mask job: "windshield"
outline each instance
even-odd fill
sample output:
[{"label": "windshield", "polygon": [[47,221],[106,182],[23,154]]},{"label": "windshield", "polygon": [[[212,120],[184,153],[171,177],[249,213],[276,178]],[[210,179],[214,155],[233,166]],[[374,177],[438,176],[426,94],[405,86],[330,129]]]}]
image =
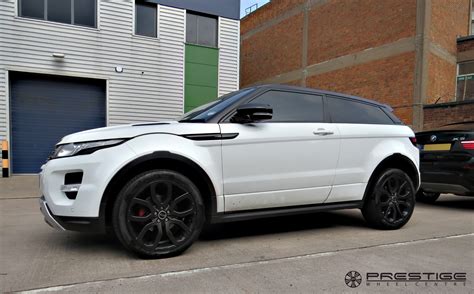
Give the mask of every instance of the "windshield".
[{"label": "windshield", "polygon": [[180,122],[205,122],[211,119],[220,113],[224,110],[229,106],[237,102],[241,98],[250,93],[254,91],[254,88],[249,88],[227,94],[216,100],[196,108],[177,119]]}]

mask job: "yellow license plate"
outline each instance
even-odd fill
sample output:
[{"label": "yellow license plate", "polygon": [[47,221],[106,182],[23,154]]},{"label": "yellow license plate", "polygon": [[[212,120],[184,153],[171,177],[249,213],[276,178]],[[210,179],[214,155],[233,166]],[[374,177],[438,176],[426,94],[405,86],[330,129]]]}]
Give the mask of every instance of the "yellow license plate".
[{"label": "yellow license plate", "polygon": [[423,151],[449,151],[451,147],[451,144],[449,143],[445,143],[447,144],[428,144],[424,145]]}]

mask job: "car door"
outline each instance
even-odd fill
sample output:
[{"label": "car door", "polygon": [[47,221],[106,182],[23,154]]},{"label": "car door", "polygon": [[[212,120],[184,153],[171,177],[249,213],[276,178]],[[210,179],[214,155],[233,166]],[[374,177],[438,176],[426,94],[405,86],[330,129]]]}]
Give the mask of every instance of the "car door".
[{"label": "car door", "polygon": [[391,136],[399,134],[399,126],[394,124],[393,120],[378,106],[362,101],[340,97],[326,96],[327,111],[331,118],[331,122],[339,129],[341,142],[339,158],[332,190],[326,202],[336,202],[360,200],[363,198],[369,176],[371,175],[374,162],[378,163],[378,160],[382,160],[379,146],[389,141]]},{"label": "car door", "polygon": [[228,120],[220,124],[222,133],[232,133],[239,134],[235,139],[222,141],[223,177],[223,183],[225,207],[225,212],[322,203],[328,197],[334,177],[340,147],[339,132],[336,126],[325,122],[323,97],[319,95],[271,90],[264,93],[247,103],[269,104],[273,109],[273,118],[269,121],[242,124],[232,123]]}]

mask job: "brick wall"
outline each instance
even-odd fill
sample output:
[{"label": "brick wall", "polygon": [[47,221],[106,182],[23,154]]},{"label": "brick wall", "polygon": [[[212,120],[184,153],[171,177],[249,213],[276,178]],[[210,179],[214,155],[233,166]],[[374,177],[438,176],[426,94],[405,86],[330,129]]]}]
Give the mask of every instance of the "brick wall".
[{"label": "brick wall", "polygon": [[445,59],[441,58],[434,54],[430,53],[428,57],[428,79],[427,96],[425,102],[427,104],[450,102],[455,100],[456,74],[457,69],[455,64],[450,62]]},{"label": "brick wall", "polygon": [[[357,95],[389,104],[394,108],[396,114],[407,124],[411,125],[415,116],[416,127],[420,129],[423,117],[414,111],[419,103],[428,104],[436,102],[440,103],[453,101],[455,94],[456,70],[456,56],[458,47],[465,51],[465,60],[468,60],[470,52],[474,52],[474,42],[456,43],[457,37],[468,35],[469,13],[469,0],[433,0],[426,4],[417,6],[418,0],[327,0],[323,1],[307,0],[274,0],[242,20],[241,25],[241,87],[262,82],[275,82],[319,88]],[[429,26],[425,40],[426,47],[422,47],[416,35],[417,16],[423,17],[426,12]],[[415,54],[417,49],[428,51],[421,54]],[[414,98],[414,93],[424,96]],[[420,77],[415,85],[415,76]],[[431,117],[428,109],[425,116]],[[370,53],[375,51],[379,54]]]},{"label": "brick wall", "polygon": [[303,14],[299,13],[267,29],[254,34],[249,38],[241,40],[241,85],[248,85],[274,76],[286,72],[301,68],[302,54],[301,45],[303,30]]},{"label": "brick wall", "polygon": [[457,43],[457,49],[458,53],[467,51],[471,51],[474,50],[474,39],[468,38],[470,39],[463,40],[459,40]]},{"label": "brick wall", "polygon": [[317,63],[370,48],[377,47],[381,45],[391,43],[403,38],[414,36],[416,28],[416,0],[383,0],[383,6],[380,0],[361,0],[357,1],[337,0],[332,0],[323,5],[317,6],[311,9],[309,15],[308,44],[308,60],[309,64]]},{"label": "brick wall", "polygon": [[457,53],[457,49],[456,40],[458,36],[465,36],[469,34],[468,30],[469,26],[469,0],[435,0],[431,2],[431,8],[432,12],[431,15],[430,38],[432,41],[445,49],[450,53],[454,55]]},{"label": "brick wall", "polygon": [[457,122],[470,121],[474,121],[474,100],[470,103],[447,103],[442,105],[430,106],[425,106],[424,111],[424,130],[428,130],[451,123]]},{"label": "brick wall", "polygon": [[241,34],[244,34],[260,26],[268,21],[276,18],[287,12],[288,12],[295,8],[304,4],[307,0],[275,0],[265,5],[254,12],[248,16],[244,17],[241,21]]},{"label": "brick wall", "polygon": [[412,120],[413,87],[414,77],[415,56],[414,52],[410,52],[404,54],[355,66],[310,77],[307,80],[307,86],[315,88],[325,89],[364,97],[389,104],[394,108],[395,114],[407,124],[411,124]]}]

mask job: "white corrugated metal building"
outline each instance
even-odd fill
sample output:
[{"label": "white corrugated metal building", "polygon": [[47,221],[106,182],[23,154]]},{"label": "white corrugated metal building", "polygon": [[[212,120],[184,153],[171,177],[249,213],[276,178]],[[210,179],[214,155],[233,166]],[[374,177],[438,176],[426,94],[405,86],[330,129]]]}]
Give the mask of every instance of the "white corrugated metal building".
[{"label": "white corrugated metal building", "polygon": [[[9,142],[12,173],[34,173],[39,170],[38,161],[46,158],[58,137],[70,132],[95,127],[149,121],[174,119],[183,113],[188,98],[190,108],[239,88],[239,0],[198,0],[194,1],[136,0],[0,0],[0,136]],[[206,79],[201,80],[196,72],[205,72]],[[200,61],[201,56],[207,56],[207,60]],[[193,24],[187,24],[187,19],[192,19]],[[216,62],[212,61],[213,56],[217,56]]]}]

